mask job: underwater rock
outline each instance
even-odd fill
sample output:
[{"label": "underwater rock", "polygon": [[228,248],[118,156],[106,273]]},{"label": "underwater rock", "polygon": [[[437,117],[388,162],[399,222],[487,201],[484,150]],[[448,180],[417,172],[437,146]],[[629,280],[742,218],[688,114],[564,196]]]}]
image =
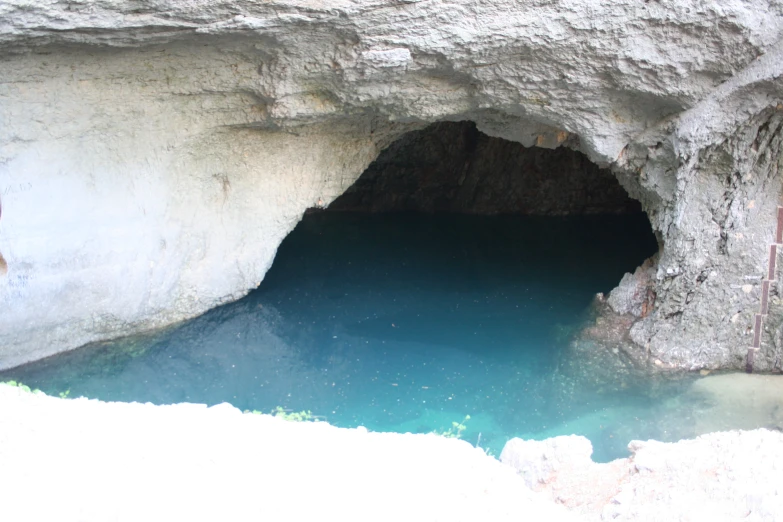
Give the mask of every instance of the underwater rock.
[{"label": "underwater rock", "polygon": [[667,378],[668,370],[655,364],[648,351],[631,340],[628,333],[638,319],[632,314],[618,314],[607,304],[607,300],[598,298],[593,301],[592,310],[593,318],[574,334],[558,360],[558,372],[565,380],[589,385],[592,389],[617,390],[625,389],[641,378],[649,380],[649,373],[658,373],[657,378]]},{"label": "underwater rock", "polygon": [[729,429],[750,429],[760,426],[773,430],[783,431],[783,375],[749,375],[741,373],[713,375],[695,381],[683,396],[683,401],[697,404],[688,417],[693,419],[695,433],[704,433]]}]

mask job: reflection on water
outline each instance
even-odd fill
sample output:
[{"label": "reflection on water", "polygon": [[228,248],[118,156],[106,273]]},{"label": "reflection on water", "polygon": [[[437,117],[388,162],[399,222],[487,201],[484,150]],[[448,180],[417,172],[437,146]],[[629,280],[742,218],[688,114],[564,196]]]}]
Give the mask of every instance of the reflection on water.
[{"label": "reflection on water", "polygon": [[[717,427],[713,419],[732,406],[715,398],[725,385],[709,386],[711,377],[697,382],[691,377],[666,382],[638,382],[618,393],[592,389],[585,379],[572,380],[556,370],[570,333],[584,320],[593,294],[606,291],[657,249],[644,216],[596,217],[586,219],[397,215],[366,216],[323,213],[308,216],[282,245],[272,268],[260,288],[244,299],[157,334],[88,347],[0,374],[0,380],[15,379],[48,392],[120,401],[231,403],[240,408],[270,411],[277,406],[295,410],[307,409],[339,426],[363,425],[373,430],[422,432],[443,431],[470,414],[464,438],[498,453],[510,436],[539,438],[568,433],[586,434],[593,442],[597,461],[627,455],[626,445],[631,438],[673,440]],[[724,428],[775,424],[772,414],[760,413],[751,420],[740,408],[735,413],[753,425],[730,421]],[[764,400],[761,410],[776,407],[774,399]]]}]

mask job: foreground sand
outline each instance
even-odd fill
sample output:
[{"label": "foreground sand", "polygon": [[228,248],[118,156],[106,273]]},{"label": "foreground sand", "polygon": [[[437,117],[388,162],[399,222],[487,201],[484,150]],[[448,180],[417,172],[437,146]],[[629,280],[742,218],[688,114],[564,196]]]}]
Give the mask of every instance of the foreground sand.
[{"label": "foreground sand", "polygon": [[108,403],[83,399],[59,399],[0,384],[0,521],[242,521],[246,520],[291,521],[415,520],[434,521],[576,520],[576,516],[529,489],[515,472],[466,442],[432,435],[407,435],[340,429],[324,423],[297,423],[263,415],[244,414],[227,404],[214,407],[186,404],[166,406],[132,403]]}]

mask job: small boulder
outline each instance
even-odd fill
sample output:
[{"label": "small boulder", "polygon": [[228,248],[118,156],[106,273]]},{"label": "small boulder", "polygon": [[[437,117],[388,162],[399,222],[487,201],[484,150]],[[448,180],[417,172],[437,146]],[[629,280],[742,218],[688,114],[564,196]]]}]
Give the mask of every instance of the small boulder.
[{"label": "small boulder", "polygon": [[500,455],[501,462],[514,468],[523,478],[527,486],[535,490],[554,479],[559,472],[592,464],[591,456],[593,451],[591,443],[588,439],[582,436],[571,435],[551,438],[543,441],[525,440],[518,438],[513,438],[506,443]]},{"label": "small boulder", "polygon": [[652,310],[655,299],[652,282],[654,273],[649,260],[637,268],[634,274],[626,273],[616,288],[612,290],[606,301],[614,312],[621,315],[630,314],[638,318],[646,317]]}]

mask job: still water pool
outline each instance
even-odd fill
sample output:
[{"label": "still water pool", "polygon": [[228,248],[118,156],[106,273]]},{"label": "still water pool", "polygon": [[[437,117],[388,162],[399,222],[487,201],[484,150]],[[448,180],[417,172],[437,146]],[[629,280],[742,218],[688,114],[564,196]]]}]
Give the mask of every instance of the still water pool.
[{"label": "still water pool", "polygon": [[337,426],[363,426],[376,431],[418,432],[445,431],[469,415],[462,438],[498,454],[509,437],[541,438],[561,434],[580,433],[592,439],[599,462],[627,455],[626,445],[631,438],[669,440],[694,435],[696,413],[710,407],[704,394],[692,394],[693,377],[653,383],[641,382],[615,393],[592,388],[587,378],[572,381],[558,370],[571,333],[587,319],[594,293],[607,292],[622,278],[658,248],[645,216],[558,218],[346,214],[325,212],[308,215],[281,245],[273,266],[260,287],[243,299],[156,334],[95,345],[4,372],[0,381],[14,379],[56,396],[59,392],[111,401],[230,403],[244,410],[270,411],[279,406],[293,411],[308,410]]}]

